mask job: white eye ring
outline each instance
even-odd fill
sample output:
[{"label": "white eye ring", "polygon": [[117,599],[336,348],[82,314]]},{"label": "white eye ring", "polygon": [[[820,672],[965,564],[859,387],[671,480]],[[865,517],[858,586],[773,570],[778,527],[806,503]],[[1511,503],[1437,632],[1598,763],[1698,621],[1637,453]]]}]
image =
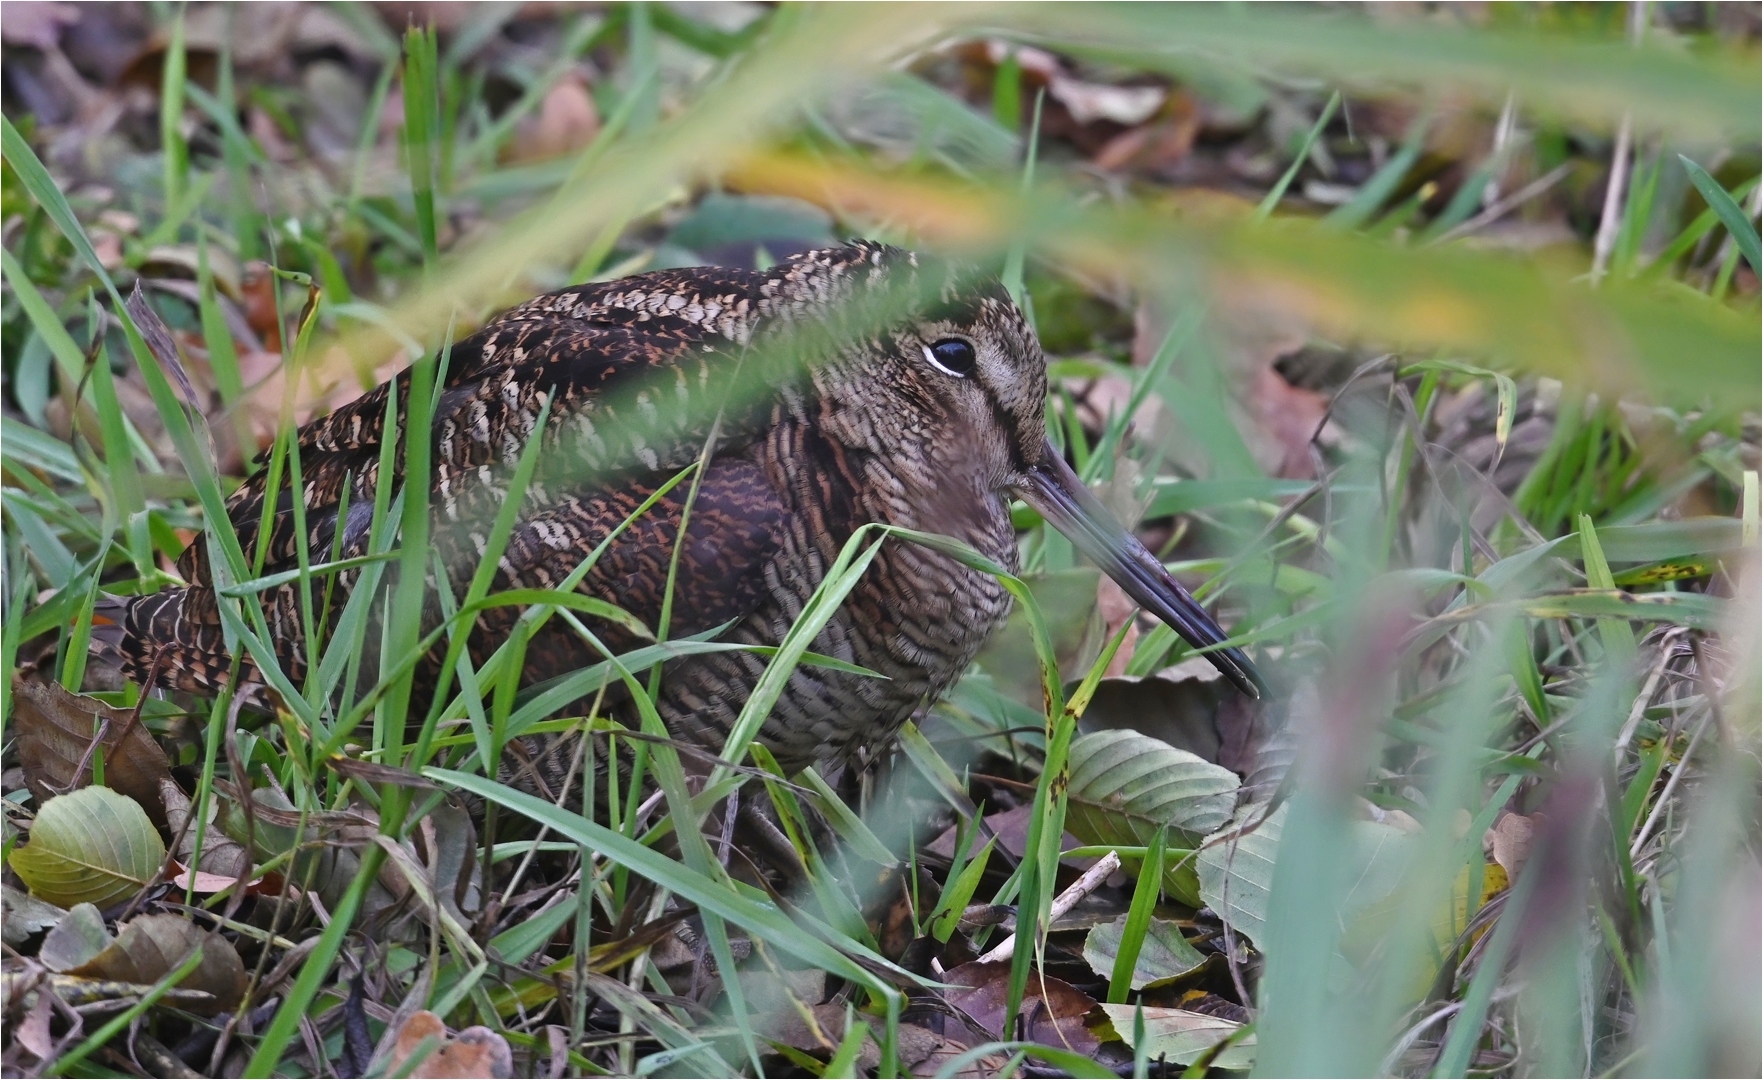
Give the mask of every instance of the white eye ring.
[{"label": "white eye ring", "polygon": [[966,378],[973,370],[975,356],[972,344],[957,338],[938,340],[937,346],[958,346],[963,352],[965,367],[960,369],[951,366],[938,357],[931,344],[920,345],[924,356],[933,367],[947,375],[957,378]]}]

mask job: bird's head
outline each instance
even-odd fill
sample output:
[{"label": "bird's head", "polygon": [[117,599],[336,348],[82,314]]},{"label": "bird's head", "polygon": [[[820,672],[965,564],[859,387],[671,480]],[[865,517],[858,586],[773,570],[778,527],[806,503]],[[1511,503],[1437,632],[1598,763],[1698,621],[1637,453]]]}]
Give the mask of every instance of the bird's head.
[{"label": "bird's head", "polygon": [[[941,491],[951,520],[965,515],[960,503],[984,502],[1000,510],[1011,496],[1022,498],[1142,605],[1198,649],[1219,645],[1228,636],[1153,555],[1100,504],[1047,438],[1045,407],[1047,396],[1046,358],[1031,326],[998,279],[880,245],[860,244],[830,252],[808,253],[804,265],[838,266],[836,276],[853,285],[860,281],[885,288],[832,288],[821,294],[825,300],[854,300],[869,306],[847,324],[842,344],[814,373],[819,426],[846,444],[885,461],[890,472],[909,477],[917,488]],[[1245,692],[1257,696],[1265,684],[1242,650],[1224,647],[1205,654],[1222,673]],[[917,524],[942,532],[935,520]]]}]

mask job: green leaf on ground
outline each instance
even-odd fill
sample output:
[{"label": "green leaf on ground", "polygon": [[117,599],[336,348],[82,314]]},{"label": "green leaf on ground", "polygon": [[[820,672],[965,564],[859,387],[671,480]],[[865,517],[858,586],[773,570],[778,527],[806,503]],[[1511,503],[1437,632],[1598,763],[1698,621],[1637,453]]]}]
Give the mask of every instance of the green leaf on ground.
[{"label": "green leaf on ground", "polygon": [[[1136,991],[1189,974],[1205,964],[1205,957],[1184,938],[1178,923],[1171,920],[1152,918],[1131,975],[1130,989]],[[1111,975],[1126,927],[1127,916],[1123,915],[1110,922],[1099,924],[1090,930],[1083,947],[1083,956],[1093,970],[1105,977]]]},{"label": "green leaf on ground", "polygon": [[165,846],[140,804],[105,787],[88,787],[47,800],[35,819],[28,843],[14,850],[8,863],[37,897],[65,907],[87,902],[102,908],[125,901],[156,876],[165,857]]}]

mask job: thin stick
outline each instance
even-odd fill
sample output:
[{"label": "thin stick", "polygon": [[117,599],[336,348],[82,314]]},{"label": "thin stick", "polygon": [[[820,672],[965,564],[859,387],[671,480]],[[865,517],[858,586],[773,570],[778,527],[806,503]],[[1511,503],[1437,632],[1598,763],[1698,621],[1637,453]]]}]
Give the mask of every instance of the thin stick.
[{"label": "thin stick", "polygon": [[1614,749],[1615,762],[1619,765],[1623,754],[1646,711],[1647,703],[1651,701],[1671,657],[1678,630],[1674,629],[1661,636],[1659,643],[1659,657],[1654,665],[1621,730]]},{"label": "thin stick", "polygon": [[1631,846],[1630,859],[1636,859],[1648,840],[1661,814],[1669,802],[1680,780],[1688,769],[1691,760],[1714,715],[1711,708],[1701,720],[1676,768],[1661,793],[1646,821]]},{"label": "thin stick", "polygon": [[1611,174],[1607,185],[1599,228],[1595,241],[1591,278],[1594,283],[1604,277],[1619,229],[1628,171],[1626,165],[1632,139],[1632,117],[1625,114],[1622,119],[1611,161]]},{"label": "thin stick", "polygon": [[[1048,921],[1049,926],[1068,912],[1080,901],[1092,892],[1116,870],[1122,866],[1118,852],[1110,851],[1054,900],[1051,906]],[[1013,932],[977,960],[982,963],[999,961],[1012,955],[1017,935]]]},{"label": "thin stick", "polygon": [[[1630,170],[1627,165],[1633,139],[1633,116],[1625,113],[1620,124],[1611,162],[1611,174],[1606,190],[1599,228],[1595,241],[1594,254],[1590,276],[1594,285],[1605,275],[1621,223],[1624,197]],[[1647,0],[1631,0],[1628,27],[1631,44],[1638,45],[1645,27]]]},{"label": "thin stick", "polygon": [[1444,244],[1478,230],[1502,217],[1545,192],[1567,176],[1571,169],[1571,164],[1563,164],[1510,195],[1497,201],[1474,216],[1442,234],[1433,241],[1432,245]]}]

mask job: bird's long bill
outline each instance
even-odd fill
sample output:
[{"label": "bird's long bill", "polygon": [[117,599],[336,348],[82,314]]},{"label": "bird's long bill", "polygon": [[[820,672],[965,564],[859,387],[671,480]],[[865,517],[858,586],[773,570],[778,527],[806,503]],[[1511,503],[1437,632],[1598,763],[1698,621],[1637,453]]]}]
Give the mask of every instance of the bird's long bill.
[{"label": "bird's long bill", "polygon": [[[1025,500],[1148,611],[1153,613],[1197,649],[1225,642],[1227,635],[1189,592],[1173,579],[1158,559],[1102,506],[1051,444],[1045,448],[1043,463],[1030,469],[1021,493]],[[1246,694],[1259,697],[1266,686],[1253,664],[1239,648],[1231,647],[1203,653],[1224,675]]]}]

